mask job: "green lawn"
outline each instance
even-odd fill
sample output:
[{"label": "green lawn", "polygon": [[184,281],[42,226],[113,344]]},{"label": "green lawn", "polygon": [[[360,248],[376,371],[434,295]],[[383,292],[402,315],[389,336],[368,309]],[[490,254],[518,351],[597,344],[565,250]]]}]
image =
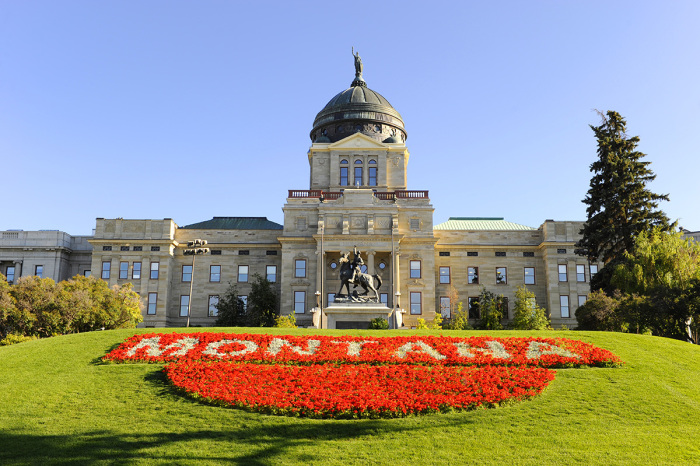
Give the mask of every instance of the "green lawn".
[{"label": "green lawn", "polygon": [[[174,394],[163,378],[160,365],[99,363],[100,356],[132,334],[146,330],[119,330],[57,337],[0,348],[0,464],[125,463],[200,464],[225,462],[243,464],[455,464],[700,464],[700,347],[677,341],[647,336],[590,332],[442,332],[449,335],[548,336],[579,339],[613,351],[627,363],[621,368],[560,369],[551,385],[537,398],[502,408],[384,420],[315,420],[264,415],[202,404]],[[408,332],[370,331],[321,331],[325,333],[389,335]],[[312,333],[308,330],[273,329],[277,334]],[[440,332],[413,331],[424,334]]]}]

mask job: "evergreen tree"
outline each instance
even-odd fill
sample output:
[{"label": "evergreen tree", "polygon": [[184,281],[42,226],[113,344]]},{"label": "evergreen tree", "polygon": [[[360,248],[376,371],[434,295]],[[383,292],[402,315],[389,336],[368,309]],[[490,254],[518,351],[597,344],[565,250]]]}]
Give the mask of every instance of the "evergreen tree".
[{"label": "evergreen tree", "polygon": [[626,133],[626,122],[617,112],[609,111],[605,115],[601,114],[603,120],[600,126],[591,126],[598,141],[598,158],[589,168],[593,174],[588,192],[583,202],[587,205],[587,221],[580,233],[584,236],[577,244],[577,253],[587,257],[592,262],[602,261],[604,266],[590,283],[593,290],[604,289],[608,291],[613,268],[624,259],[624,252],[632,252],[636,237],[640,232],[649,231],[656,226],[667,232],[673,228],[664,212],[658,209],[658,202],[664,200],[668,201],[668,195],[654,194],[645,186],[657,177],[647,166],[651,163],[643,160],[644,154],[636,150],[640,137],[629,137]]},{"label": "evergreen tree", "polygon": [[549,328],[550,323],[545,310],[536,305],[535,294],[522,285],[518,287],[515,294],[514,317],[512,327],[518,330],[543,330]]},{"label": "evergreen tree", "polygon": [[239,294],[235,285],[231,284],[219,301],[216,305],[218,315],[214,326],[246,326],[246,319],[245,306],[243,300],[239,298]]},{"label": "evergreen tree", "polygon": [[258,274],[254,274],[251,286],[251,291],[248,297],[248,307],[247,311],[248,319],[248,326],[270,327],[275,326],[277,316],[279,315],[278,309],[279,303],[279,299],[270,281]]}]

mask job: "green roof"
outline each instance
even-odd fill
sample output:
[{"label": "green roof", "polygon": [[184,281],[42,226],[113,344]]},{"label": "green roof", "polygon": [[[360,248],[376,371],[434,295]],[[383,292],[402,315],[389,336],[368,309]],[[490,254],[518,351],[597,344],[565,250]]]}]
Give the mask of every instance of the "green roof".
[{"label": "green roof", "polygon": [[434,230],[536,230],[535,228],[511,222],[506,221],[501,217],[450,217],[448,221],[439,224],[434,226]]},{"label": "green roof", "polygon": [[283,230],[283,225],[270,221],[265,217],[213,217],[213,219],[181,227],[185,229],[207,229],[230,230]]}]

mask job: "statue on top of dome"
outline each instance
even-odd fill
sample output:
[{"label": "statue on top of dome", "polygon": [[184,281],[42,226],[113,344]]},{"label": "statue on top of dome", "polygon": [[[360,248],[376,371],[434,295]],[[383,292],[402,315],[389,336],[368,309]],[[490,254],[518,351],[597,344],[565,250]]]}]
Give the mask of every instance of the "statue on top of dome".
[{"label": "statue on top of dome", "polygon": [[356,78],[361,78],[362,76],[363,66],[361,58],[359,54],[359,52],[354,52],[354,45],[352,48],[352,52],[354,59]]}]

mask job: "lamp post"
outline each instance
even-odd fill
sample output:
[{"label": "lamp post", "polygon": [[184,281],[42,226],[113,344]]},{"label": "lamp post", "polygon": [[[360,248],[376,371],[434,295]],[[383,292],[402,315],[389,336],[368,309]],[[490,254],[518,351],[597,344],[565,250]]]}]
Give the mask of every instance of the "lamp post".
[{"label": "lamp post", "polygon": [[195,259],[197,255],[201,255],[209,253],[210,250],[208,248],[200,247],[207,245],[207,240],[196,239],[187,243],[188,249],[183,250],[183,255],[193,255],[192,263],[192,267],[190,281],[190,291],[188,303],[186,327],[189,327],[190,323],[191,309],[193,288],[194,274]]}]

